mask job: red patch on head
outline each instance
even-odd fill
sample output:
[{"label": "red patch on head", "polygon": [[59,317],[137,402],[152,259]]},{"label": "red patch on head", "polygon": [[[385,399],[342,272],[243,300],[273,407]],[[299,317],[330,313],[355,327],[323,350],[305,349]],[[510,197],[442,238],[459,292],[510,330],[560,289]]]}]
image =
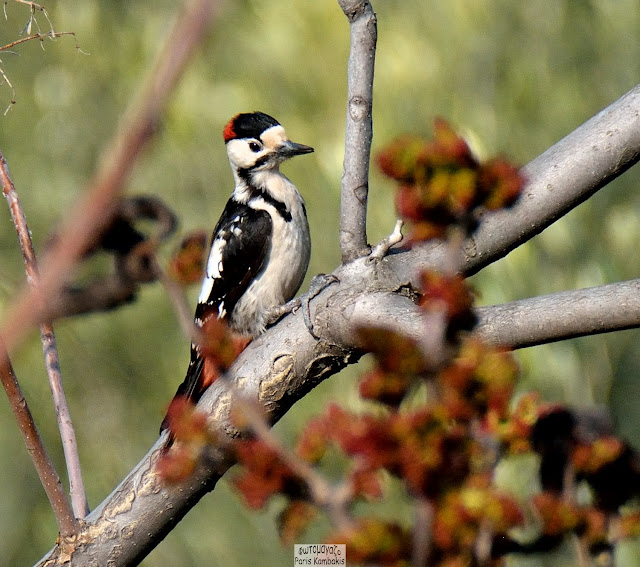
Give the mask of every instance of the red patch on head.
[{"label": "red patch on head", "polygon": [[235,121],[238,116],[234,116],[226,125],[223,132],[223,136],[225,143],[232,139],[236,138],[236,134],[234,128]]}]

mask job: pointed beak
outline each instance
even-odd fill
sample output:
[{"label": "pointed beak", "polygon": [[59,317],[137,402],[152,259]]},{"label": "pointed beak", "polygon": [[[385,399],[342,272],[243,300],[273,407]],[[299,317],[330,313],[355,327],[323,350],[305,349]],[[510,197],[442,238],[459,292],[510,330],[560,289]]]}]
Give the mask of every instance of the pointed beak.
[{"label": "pointed beak", "polygon": [[304,154],[311,153],[315,150],[312,147],[297,143],[287,140],[279,147],[277,151],[278,155],[284,158],[289,158],[295,156]]}]

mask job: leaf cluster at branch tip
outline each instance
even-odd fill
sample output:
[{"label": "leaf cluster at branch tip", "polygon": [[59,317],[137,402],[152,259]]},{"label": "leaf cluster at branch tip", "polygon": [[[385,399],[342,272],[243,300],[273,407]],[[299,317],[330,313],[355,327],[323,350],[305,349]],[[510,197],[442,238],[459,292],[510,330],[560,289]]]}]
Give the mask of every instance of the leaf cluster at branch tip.
[{"label": "leaf cluster at branch tip", "polygon": [[438,118],[434,120],[434,139],[429,141],[417,136],[403,136],[388,144],[378,155],[377,162],[382,172],[399,183],[396,195],[396,207],[401,217],[412,224],[408,242],[417,242],[445,236],[448,228],[454,225],[464,227],[469,233],[475,229],[481,209],[494,210],[514,205],[524,185],[524,179],[515,166],[500,157],[481,163],[473,154],[467,144],[446,121]]}]

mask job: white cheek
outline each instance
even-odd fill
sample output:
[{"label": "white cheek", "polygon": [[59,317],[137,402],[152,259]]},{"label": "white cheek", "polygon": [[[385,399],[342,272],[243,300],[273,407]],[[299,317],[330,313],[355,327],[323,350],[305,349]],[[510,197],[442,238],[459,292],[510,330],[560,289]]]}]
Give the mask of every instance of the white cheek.
[{"label": "white cheek", "polygon": [[227,151],[230,162],[233,166],[240,168],[245,168],[253,166],[256,161],[265,152],[254,152],[250,150],[248,142],[245,140],[230,140],[227,144]]}]

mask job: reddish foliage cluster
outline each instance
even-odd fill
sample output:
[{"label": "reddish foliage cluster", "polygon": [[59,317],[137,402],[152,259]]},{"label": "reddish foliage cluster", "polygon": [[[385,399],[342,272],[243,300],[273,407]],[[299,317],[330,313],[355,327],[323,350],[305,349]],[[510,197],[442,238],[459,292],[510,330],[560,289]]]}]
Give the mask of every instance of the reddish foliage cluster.
[{"label": "reddish foliage cluster", "polygon": [[249,439],[236,445],[237,456],[239,461],[246,465],[243,474],[234,478],[234,483],[243,495],[248,505],[253,508],[261,508],[272,495],[280,493],[286,495],[292,500],[300,500],[306,490],[304,482],[300,479],[272,448],[260,440],[254,439]]},{"label": "reddish foliage cluster", "polygon": [[469,337],[462,342],[458,355],[451,364],[438,374],[437,379],[440,386],[442,401],[452,419],[470,420],[474,418],[491,419],[495,416],[500,420],[508,417],[508,406],[518,372],[517,366],[511,355],[503,349],[496,349],[488,346],[478,339]]},{"label": "reddish foliage cluster", "polygon": [[231,365],[248,344],[249,340],[232,333],[226,321],[213,317],[209,317],[202,326],[202,340],[200,344],[201,354],[204,360],[203,375],[203,387],[208,387],[227,371]]},{"label": "reddish foliage cluster", "polygon": [[463,550],[474,548],[480,530],[489,526],[494,533],[505,533],[512,527],[521,523],[523,519],[521,510],[513,498],[492,488],[489,474],[470,475],[459,490],[450,491],[444,495],[436,511],[433,528],[433,537],[439,564],[453,564],[463,555]]},{"label": "reddish foliage cluster", "polygon": [[523,178],[516,167],[500,157],[482,163],[475,158],[466,142],[443,119],[435,119],[434,124],[434,141],[428,141],[416,136],[405,136],[390,143],[378,156],[378,165],[385,174],[400,183],[396,196],[396,206],[400,215],[413,224],[409,242],[421,241],[444,236],[448,227],[452,225],[462,226],[471,231],[475,225],[475,215],[481,208],[493,210],[511,206],[518,197],[524,184]]},{"label": "reddish foliage cluster", "polygon": [[437,310],[443,310],[447,323],[447,340],[454,340],[460,332],[472,330],[476,323],[476,317],[472,310],[475,298],[472,290],[461,274],[446,275],[433,270],[426,270],[421,273],[421,298],[418,304],[424,311]]},{"label": "reddish foliage cluster", "polygon": [[[158,471],[165,482],[176,483],[186,479],[193,471],[197,462],[206,446],[216,441],[209,431],[205,415],[197,411],[193,401],[177,395],[169,405],[166,418],[172,441],[180,442],[169,451],[165,451],[158,462]],[[211,316],[202,327],[202,341],[200,347],[204,362],[203,371],[203,383],[205,387],[209,386],[223,374],[247,345],[247,340],[233,334],[225,321]]]},{"label": "reddish foliage cluster", "polygon": [[396,408],[402,401],[415,382],[423,377],[428,369],[422,353],[415,341],[386,329],[360,328],[358,332],[359,342],[365,351],[375,354],[376,367],[362,376],[360,383],[360,395],[364,398],[378,401]]},{"label": "reddish foliage cluster", "polygon": [[395,522],[387,522],[373,518],[362,518],[353,527],[335,532],[328,540],[328,543],[340,543],[349,542],[347,554],[348,562],[356,564],[366,563],[372,565],[383,565],[393,567],[405,567],[409,565],[412,549],[412,533]]},{"label": "reddish foliage cluster", "polygon": [[173,438],[181,442],[162,454],[157,464],[157,471],[165,483],[177,483],[186,479],[193,473],[199,457],[208,444],[215,443],[216,439],[211,434],[207,427],[206,415],[197,411],[193,403],[184,398],[178,397],[171,402],[167,415],[169,429]]},{"label": "reddish foliage cluster", "polygon": [[204,274],[204,264],[207,251],[208,241],[208,235],[203,231],[195,231],[185,236],[181,242],[178,249],[174,252],[169,261],[167,271],[170,277],[179,284],[186,285],[202,281]]}]

